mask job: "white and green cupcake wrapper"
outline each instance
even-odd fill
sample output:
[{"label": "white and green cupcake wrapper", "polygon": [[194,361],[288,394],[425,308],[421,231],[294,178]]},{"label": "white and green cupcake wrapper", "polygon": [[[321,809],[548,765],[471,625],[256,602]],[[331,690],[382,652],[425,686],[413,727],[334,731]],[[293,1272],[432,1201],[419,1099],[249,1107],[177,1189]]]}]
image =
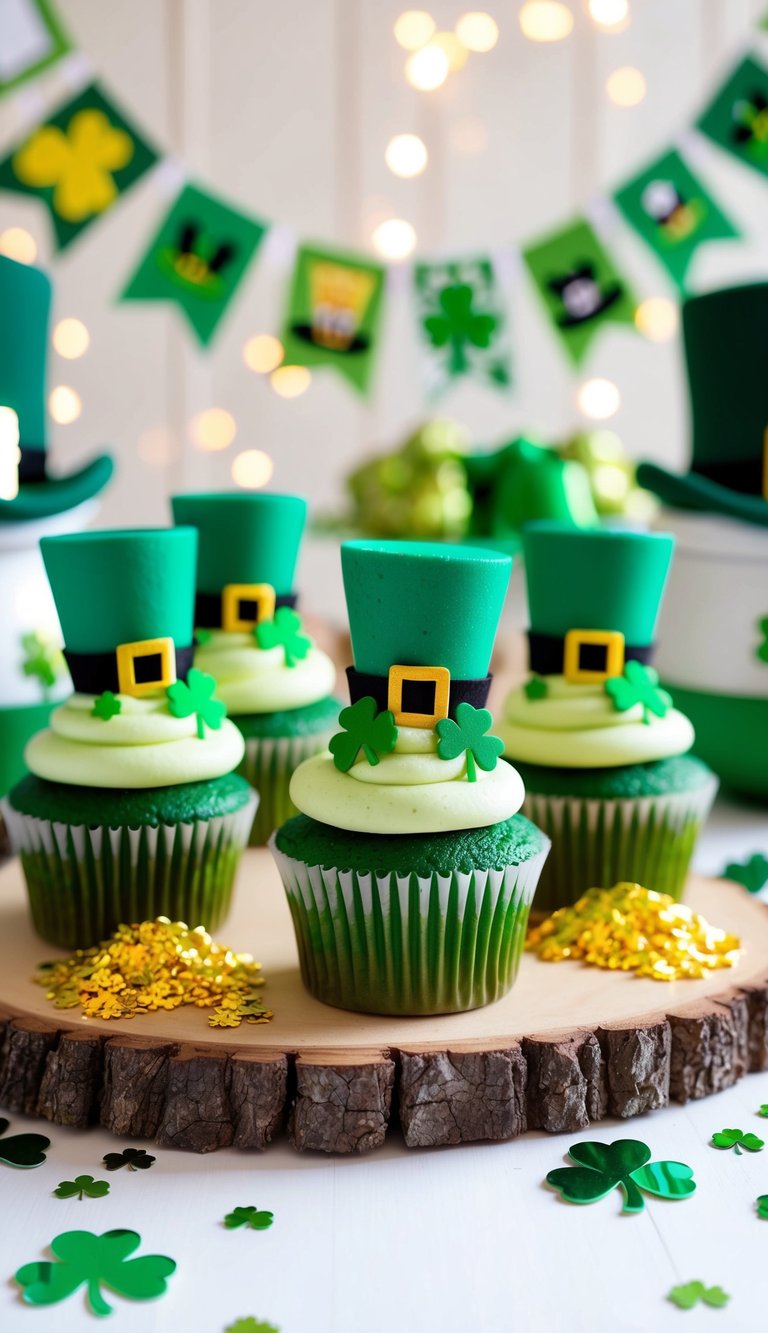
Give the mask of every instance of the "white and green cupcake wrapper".
[{"label": "white and green cupcake wrapper", "polygon": [[586,798],[573,795],[557,796],[527,792],[523,809],[526,816],[552,840],[552,851],[543,870],[536,896],[536,912],[549,913],[575,902],[588,888],[611,886],[624,880],[681,899],[699,831],[713,803],[718,784],[714,778],[691,791],[635,798]]},{"label": "white and green cupcake wrapper", "polygon": [[494,1002],[511,989],[517,973],[532,900],[549,848],[520,864],[497,869],[425,875],[366,872],[308,865],[279,851],[274,835],[269,844],[281,874],[292,915],[304,984],[317,999],[338,1007],[371,1013],[422,1015],[463,1011]]},{"label": "white and green cupcake wrapper", "polygon": [[299,812],[289,797],[289,787],[292,774],[302,762],[326,750],[337,726],[333,726],[316,733],[291,737],[254,737],[245,739],[245,755],[237,770],[259,793],[261,799],[251,831],[250,844],[255,847],[266,844],[273,831]]},{"label": "white and green cupcake wrapper", "polygon": [[248,839],[258,798],[255,793],[239,811],[207,819],[170,825],[113,828],[70,825],[23,814],[4,803],[3,809],[13,849],[19,854],[25,875],[33,923],[38,934],[48,942],[65,949],[85,948],[108,937],[121,924],[151,920],[161,915],[214,931],[228,913],[236,867]]}]

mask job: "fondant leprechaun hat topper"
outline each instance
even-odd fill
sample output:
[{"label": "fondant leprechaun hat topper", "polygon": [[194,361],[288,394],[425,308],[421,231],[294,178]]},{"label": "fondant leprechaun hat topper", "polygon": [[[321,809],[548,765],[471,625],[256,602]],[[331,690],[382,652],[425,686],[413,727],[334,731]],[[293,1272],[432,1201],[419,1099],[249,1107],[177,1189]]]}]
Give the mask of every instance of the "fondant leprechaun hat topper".
[{"label": "fondant leprechaun hat topper", "polygon": [[307,500],[295,495],[232,492],[178,495],[171,498],[175,522],[196,528],[199,535],[195,627],[211,630],[249,631],[258,622],[272,619],[276,607],[295,607],[297,600],[294,583],[296,565],[307,514]]},{"label": "fondant leprechaun hat topper", "polygon": [[462,701],[481,709],[487,700],[491,679],[488,673],[493,646],[512,567],[512,557],[490,549],[422,542],[361,540],[341,544],[343,578],[349,618],[354,664],[347,672],[352,703],[370,695],[380,709],[391,710],[398,725],[432,727],[442,718],[453,715]]},{"label": "fondant leprechaun hat topper", "polygon": [[[50,279],[40,270],[0,255],[0,407],[8,409],[18,417],[18,439],[0,438],[0,471],[3,481],[0,492],[0,522],[11,522],[48,517],[71,509],[98,494],[110,479],[113,469],[111,457],[104,455],[65,477],[53,478],[47,475],[46,372],[51,291]],[[5,485],[10,477],[14,485]]]},{"label": "fondant leprechaun hat topper", "polygon": [[715,291],[686,300],[681,313],[690,396],[693,434],[691,470],[685,475],[675,474],[654,463],[642,463],[638,470],[638,483],[656,493],[668,506],[725,515],[768,527],[768,393],[765,370],[765,350],[768,345],[768,282]]},{"label": "fondant leprechaun hat topper", "polygon": [[169,529],[91,532],[42,538],[41,549],[66,644],[64,652],[76,692],[99,694],[106,691],[139,697],[152,694],[186,678],[193,656],[194,571],[198,536],[193,527]]},{"label": "fondant leprechaun hat topper", "polygon": [[531,670],[538,675],[563,675],[572,683],[594,684],[622,674],[627,661],[649,662],[652,656],[656,623],[675,543],[670,535],[610,529],[580,530],[561,524],[544,521],[528,525],[522,533],[530,617],[529,652]]}]

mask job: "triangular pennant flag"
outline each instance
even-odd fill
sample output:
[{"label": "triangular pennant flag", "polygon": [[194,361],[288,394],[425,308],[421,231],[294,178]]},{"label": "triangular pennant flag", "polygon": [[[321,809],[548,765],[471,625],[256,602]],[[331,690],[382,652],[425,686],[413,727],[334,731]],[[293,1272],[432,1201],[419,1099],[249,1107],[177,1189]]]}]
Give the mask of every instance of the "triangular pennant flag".
[{"label": "triangular pennant flag", "polygon": [[201,343],[207,345],[213,336],[267,230],[267,225],[249,217],[197,186],[186,184],[163,219],[120,298],[125,301],[174,301],[181,307]]},{"label": "triangular pennant flag", "polygon": [[95,83],[50,115],[0,162],[0,188],[36,197],[46,204],[51,214],[58,249],[64,249],[93,222],[109,210],[115,203],[157,160],[156,152]]},{"label": "triangular pennant flag", "polygon": [[511,365],[502,297],[491,258],[480,257],[461,261],[416,264],[414,270],[414,294],[419,332],[427,348],[428,388],[438,394],[454,380],[468,376],[504,389],[511,384]]},{"label": "triangular pennant flag", "polygon": [[614,199],[628,222],[657,256],[679,288],[684,292],[686,274],[690,263],[699,246],[708,241],[738,237],[741,233],[722,211],[714,198],[677,151],[671,150],[658,158],[647,168],[630,179],[614,193]]},{"label": "triangular pennant flag", "polygon": [[71,44],[61,24],[53,4],[48,0],[0,0],[0,95],[18,87],[51,66],[71,49]]},{"label": "triangular pennant flag", "polygon": [[636,302],[631,290],[586,219],[578,218],[558,231],[524,249],[523,257],[552,322],[574,363],[578,366],[584,359],[592,342],[604,325],[610,322],[633,325]]},{"label": "triangular pennant flag", "polygon": [[761,174],[768,175],[768,70],[751,57],[746,57],[733,70],[697,122],[698,128],[715,143]]},{"label": "triangular pennant flag", "polygon": [[341,250],[301,246],[297,253],[282,336],[285,353],[284,363],[308,366],[326,365],[334,368],[364,394],[370,389],[377,353],[383,301],[385,269],[365,258]]}]

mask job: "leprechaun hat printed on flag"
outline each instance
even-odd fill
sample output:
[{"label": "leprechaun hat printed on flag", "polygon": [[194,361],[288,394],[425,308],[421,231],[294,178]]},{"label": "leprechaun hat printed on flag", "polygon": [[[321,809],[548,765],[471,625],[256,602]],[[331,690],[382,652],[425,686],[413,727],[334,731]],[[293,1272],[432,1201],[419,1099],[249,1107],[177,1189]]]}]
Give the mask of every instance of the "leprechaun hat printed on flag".
[{"label": "leprechaun hat printed on flag", "polygon": [[766,390],[764,360],[768,337],[768,283],[758,283],[715,291],[688,299],[681,310],[693,429],[691,470],[686,474],[674,474],[657,463],[643,462],[638,469],[638,481],[672,508],[719,514],[761,526],[768,526],[768,394]]},{"label": "leprechaun hat printed on flag", "polygon": [[[15,483],[1,486],[0,494],[10,497],[0,499],[0,524],[45,518],[69,510],[96,496],[108,482],[113,472],[112,459],[106,455],[99,456],[84,467],[66,476],[55,478],[47,474],[46,370],[49,340],[49,321],[52,291],[50,279],[40,269],[0,256],[0,406],[11,409],[18,417],[18,455],[15,440],[3,442],[0,447],[6,455],[0,461],[3,482]],[[7,457],[9,448],[15,456]]]}]

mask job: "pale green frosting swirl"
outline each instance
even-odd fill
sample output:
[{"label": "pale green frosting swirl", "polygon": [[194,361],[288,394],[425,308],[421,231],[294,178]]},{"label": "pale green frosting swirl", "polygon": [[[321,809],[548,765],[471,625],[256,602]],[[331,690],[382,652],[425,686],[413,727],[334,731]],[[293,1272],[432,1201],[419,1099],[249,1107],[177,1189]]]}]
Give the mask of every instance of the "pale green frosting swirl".
[{"label": "pale green frosting swirl", "polygon": [[197,735],[195,717],[177,718],[171,715],[165,695],[136,698],[120,694],[121,712],[107,721],[92,715],[95,696],[75,694],[51,714],[50,729],[36,734],[26,747],[25,762],[32,773],[41,778],[77,786],[142,789],[209,780],[228,773],[237,767],[244,754],[244,741],[238,729],[226,719],[217,731],[206,727],[203,741]]},{"label": "pale green frosting swirl", "polygon": [[335,686],[336,670],[329,657],[313,645],[305,658],[289,668],[285,664],[285,655],[282,646],[263,650],[257,646],[252,634],[220,630],[211,632],[211,637],[196,650],[195,666],[214,676],[217,682],[217,696],[223,700],[230,715],[277,712],[297,708],[316,702],[332,693]]},{"label": "pale green frosting swirl", "polygon": [[569,682],[561,675],[546,676],[547,697],[530,699],[523,688],[515,689],[506,699],[503,717],[496,729],[505,744],[505,754],[514,760],[546,766],[577,768],[615,767],[654,761],[686,753],[694,742],[693,726],[683,714],[671,707],[663,718],[651,714],[649,722],[645,723],[642,704],[638,704],[623,712],[617,710],[601,684],[590,685]]},{"label": "pale green frosting swirl", "polygon": [[477,782],[467,781],[465,757],[443,761],[436,752],[437,737],[433,730],[399,727],[396,749],[372,766],[364,759],[355,763],[348,773],[339,771],[328,753],[309,758],[294,771],[290,786],[290,797],[301,812],[321,822],[352,831],[384,835],[447,832],[490,826],[512,817],[522,806],[525,788],[515,768],[501,761],[489,772],[477,768]]}]

